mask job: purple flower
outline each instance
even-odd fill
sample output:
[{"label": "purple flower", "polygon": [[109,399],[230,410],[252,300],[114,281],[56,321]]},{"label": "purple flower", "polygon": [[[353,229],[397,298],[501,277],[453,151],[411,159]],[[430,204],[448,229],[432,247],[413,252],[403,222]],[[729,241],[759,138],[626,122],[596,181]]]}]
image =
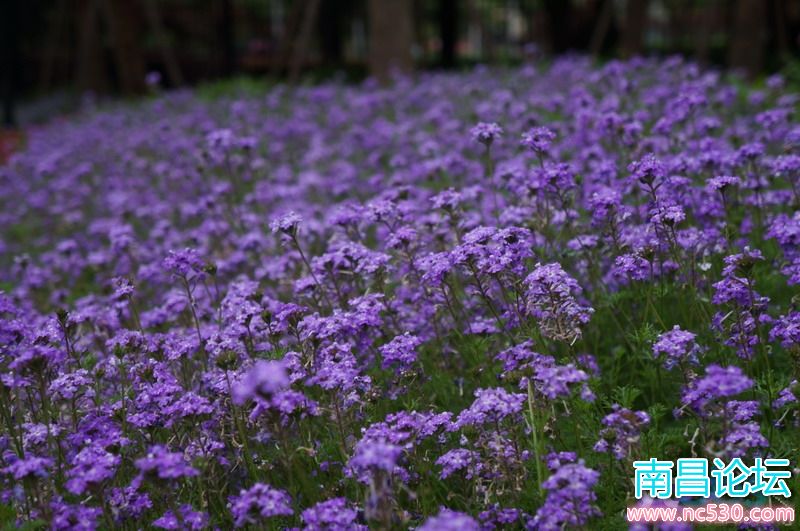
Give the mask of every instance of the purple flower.
[{"label": "purple flower", "polygon": [[135,460],[135,466],[144,475],[164,480],[171,480],[196,476],[200,473],[185,461],[184,454],[171,452],[164,446],[157,445],[150,448],[146,456]]},{"label": "purple flower", "polygon": [[351,468],[358,473],[361,477],[369,471],[379,470],[389,473],[393,472],[403,452],[403,448],[397,445],[377,440],[362,440],[357,445],[354,452],[348,463]]},{"label": "purple flower", "polygon": [[615,224],[623,220],[628,214],[622,203],[622,197],[620,191],[613,188],[604,187],[594,193],[589,199],[588,206],[590,210],[592,218],[592,226],[599,227]]},{"label": "purple flower", "polygon": [[466,479],[471,479],[480,474],[482,466],[480,455],[475,451],[459,448],[447,452],[436,460],[436,465],[443,467],[439,477],[444,479],[459,471],[465,471],[465,475]]},{"label": "purple flower", "polygon": [[551,530],[586,526],[591,519],[601,514],[595,504],[597,497],[593,490],[599,478],[600,474],[584,465],[583,461],[560,466],[549,478],[542,483],[542,488],[548,492],[545,501],[528,524],[528,529],[543,530]]},{"label": "purple flower", "polygon": [[89,387],[92,383],[92,379],[89,376],[89,372],[84,369],[79,369],[74,372],[63,374],[54,379],[50,385],[48,391],[54,399],[67,400],[72,400],[83,394],[88,397],[94,396],[94,390]]},{"label": "purple flower", "polygon": [[650,279],[653,272],[653,268],[651,262],[639,255],[635,254],[623,254],[615,258],[614,265],[611,270],[612,275],[621,280],[623,284],[627,284],[631,281],[642,281]]},{"label": "purple flower", "polygon": [[489,146],[504,133],[502,129],[497,123],[488,123],[480,122],[471,129],[470,133],[473,139],[487,146]]},{"label": "purple flower", "polygon": [[479,516],[482,526],[481,528],[485,530],[502,529],[508,528],[520,524],[520,521],[525,521],[529,516],[520,510],[515,508],[502,508],[499,504],[495,504],[487,510],[481,512]]},{"label": "purple flower", "polygon": [[574,384],[582,384],[580,388],[581,398],[589,402],[594,401],[594,395],[585,383],[589,378],[586,372],[576,367],[572,364],[561,366],[553,364],[549,364],[545,366],[534,368],[534,387],[539,393],[552,400],[569,396],[572,392]]},{"label": "purple flower", "polygon": [[712,321],[712,327],[723,335],[725,344],[734,348],[739,356],[744,359],[751,359],[755,352],[756,346],[762,342],[758,330],[759,324],[771,322],[771,318],[765,311],[770,298],[762,296],[755,291],[752,279],[754,265],[763,260],[762,252],[745,247],[744,252],[724,257],[723,280],[713,284],[714,292],[712,302],[716,305],[725,305],[731,310],[727,312],[720,311],[715,314]]},{"label": "purple flower", "polygon": [[301,516],[304,523],[304,531],[363,531],[367,529],[367,526],[356,523],[358,513],[345,498],[334,498],[321,502],[303,511]]},{"label": "purple flower", "polygon": [[449,428],[451,424],[451,413],[446,412],[442,413],[407,411],[401,411],[396,413],[389,414],[383,422],[374,423],[363,431],[362,441],[383,441],[400,446],[406,451],[412,451],[415,446]]},{"label": "purple flower", "polygon": [[692,381],[684,390],[682,396],[683,404],[702,414],[710,403],[718,399],[733,397],[753,387],[753,381],[745,375],[741,368],[735,366],[721,367],[715,364],[706,366],[705,376]]},{"label": "purple flower", "polygon": [[473,426],[478,427],[487,423],[497,423],[509,417],[515,417],[521,413],[526,396],[520,393],[510,393],[501,387],[492,389],[479,389],[475,391],[475,400],[470,407],[460,413],[455,423],[455,427],[460,428],[467,426]]},{"label": "purple flower", "polygon": [[450,211],[454,211],[466,200],[463,194],[451,188],[440,192],[431,198],[431,202],[435,208]]},{"label": "purple flower", "polygon": [[618,461],[630,456],[633,448],[637,445],[642,428],[650,424],[650,416],[645,411],[633,411],[618,404],[613,404],[611,413],[604,417],[602,423],[604,427],[600,432],[600,438],[594,446],[595,451],[606,453],[610,452]]},{"label": "purple flower", "polygon": [[797,392],[798,390],[798,380],[793,380],[790,384],[779,392],[778,396],[772,404],[773,409],[780,409],[790,404],[794,404],[798,402]]},{"label": "purple flower", "polygon": [[197,250],[192,248],[187,248],[177,251],[169,251],[169,253],[162,263],[166,270],[176,275],[183,277],[187,277],[194,276],[203,272],[206,263],[201,259]]},{"label": "purple flower", "polygon": [[528,311],[537,319],[540,329],[546,338],[573,342],[581,336],[581,327],[589,321],[594,310],[590,307],[582,305],[576,298],[581,295],[582,290],[577,281],[566,273],[557,262],[545,265],[537,265],[533,272],[525,279],[527,307]]},{"label": "purple flower", "polygon": [[653,355],[657,358],[663,354],[663,364],[666,369],[671,369],[677,365],[684,363],[695,365],[699,364],[698,355],[702,350],[695,341],[696,335],[691,332],[681,330],[679,326],[675,325],[671,331],[662,333],[653,345]]},{"label": "purple flower", "polygon": [[120,300],[124,299],[132,295],[134,291],[134,286],[129,278],[123,277],[115,277],[112,281],[114,292],[114,298]]},{"label": "purple flower", "polygon": [[116,521],[122,521],[128,519],[135,519],[140,517],[154,505],[148,493],[140,492],[133,485],[125,488],[113,488],[109,497],[109,504]]},{"label": "purple flower", "polygon": [[290,516],[294,514],[291,504],[291,499],[288,494],[281,490],[275,489],[262,483],[258,483],[247,489],[242,489],[239,495],[230,497],[230,508],[236,527],[241,527],[245,525],[261,525],[265,519],[283,516]]},{"label": "purple flower", "polygon": [[715,414],[724,419],[724,427],[719,442],[725,454],[730,457],[744,457],[749,450],[756,448],[769,448],[769,441],[760,433],[760,424],[753,419],[759,414],[760,404],[756,401],[743,401],[733,400],[724,404],[721,411]]},{"label": "purple flower", "polygon": [[708,179],[707,184],[709,188],[720,192],[724,192],[728,189],[734,187],[734,188],[740,186],[741,182],[740,179],[734,176],[719,176]]},{"label": "purple flower", "polygon": [[59,531],[91,531],[99,528],[100,521],[103,511],[100,507],[93,507],[82,504],[76,504],[74,505],[65,503],[60,498],[56,497],[50,504],[52,514],[51,529]]},{"label": "purple flower", "polygon": [[576,463],[578,459],[576,452],[567,452],[563,451],[561,452],[551,452],[545,456],[545,460],[548,470],[555,471],[567,464]]},{"label": "purple flower", "polygon": [[283,389],[289,386],[289,377],[284,364],[278,361],[269,361],[259,360],[246,372],[244,376],[233,388],[233,399],[235,403],[240,405],[255,397],[259,397],[267,399]]},{"label": "purple flower", "polygon": [[477,521],[469,515],[444,508],[442,508],[438,514],[427,519],[418,529],[418,531],[480,531],[481,527]]},{"label": "purple flower", "polygon": [[628,167],[628,169],[638,181],[644,184],[651,185],[662,180],[666,174],[666,170],[662,162],[652,154],[647,154],[642,158],[631,163]]},{"label": "purple flower", "polygon": [[113,477],[121,460],[119,456],[112,454],[101,447],[92,445],[81,450],[72,461],[72,467],[67,474],[69,478],[66,484],[67,490],[74,494],[82,494],[88,489],[104,482]]},{"label": "purple flower", "polygon": [[797,348],[800,344],[800,312],[793,311],[776,319],[769,335],[771,341],[778,341],[784,348],[788,349]]},{"label": "purple flower", "polygon": [[201,530],[207,528],[209,519],[207,514],[203,512],[195,511],[192,506],[188,504],[183,504],[178,510],[180,514],[175,514],[174,510],[167,510],[161,517],[154,521],[152,525],[158,528],[170,530]]},{"label": "purple flower", "polygon": [[546,127],[535,127],[522,135],[520,144],[538,154],[543,154],[548,150],[552,142],[556,137],[555,133]]},{"label": "purple flower", "polygon": [[302,222],[302,218],[294,212],[290,212],[276,219],[269,225],[273,233],[283,233],[292,236],[296,235],[299,224]]},{"label": "purple flower", "polygon": [[[0,229],[0,503],[16,515],[60,529],[212,527],[338,529],[390,528],[573,529],[612,528],[620,522],[613,503],[627,493],[594,494],[603,483],[575,451],[590,439],[589,458],[605,469],[645,455],[780,456],[793,444],[800,421],[800,318],[793,289],[800,284],[800,97],[789,84],[773,78],[742,100],[731,78],[679,58],[642,58],[596,65],[584,57],[553,57],[551,61],[508,69],[398,77],[392,85],[324,83],[207,99],[190,90],[158,92],[135,105],[102,106],[34,129],[0,169]],[[650,413],[673,409],[668,438],[653,437]]]},{"label": "purple flower", "polygon": [[416,362],[417,358],[416,350],[423,343],[419,338],[406,332],[405,334],[397,336],[388,343],[380,347],[379,349],[383,359],[383,367],[388,368],[394,365],[403,368],[408,368]]},{"label": "purple flower", "polygon": [[13,460],[11,464],[2,469],[2,472],[12,477],[17,481],[21,481],[27,478],[35,478],[33,477],[44,478],[49,476],[49,470],[53,465],[53,460],[49,458],[30,456]]},{"label": "purple flower", "polygon": [[145,76],[145,84],[152,89],[157,89],[161,83],[162,79],[161,73],[157,71],[149,71]]}]

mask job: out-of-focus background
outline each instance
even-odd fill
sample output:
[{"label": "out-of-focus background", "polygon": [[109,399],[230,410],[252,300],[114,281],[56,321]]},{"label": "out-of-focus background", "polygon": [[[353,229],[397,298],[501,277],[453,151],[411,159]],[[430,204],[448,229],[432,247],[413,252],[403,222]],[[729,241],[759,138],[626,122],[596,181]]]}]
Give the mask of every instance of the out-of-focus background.
[{"label": "out-of-focus background", "polygon": [[394,69],[405,71],[439,68],[463,68],[479,63],[512,65],[529,59],[570,52],[594,55],[601,60],[645,54],[685,54],[702,64],[738,68],[753,78],[778,71],[800,80],[800,0],[2,0],[0,11],[2,67],[3,125],[33,124],[69,111],[87,99],[145,94],[156,87],[171,88],[227,79],[278,79],[296,83],[336,76],[355,81],[371,74],[380,80],[388,79]]}]

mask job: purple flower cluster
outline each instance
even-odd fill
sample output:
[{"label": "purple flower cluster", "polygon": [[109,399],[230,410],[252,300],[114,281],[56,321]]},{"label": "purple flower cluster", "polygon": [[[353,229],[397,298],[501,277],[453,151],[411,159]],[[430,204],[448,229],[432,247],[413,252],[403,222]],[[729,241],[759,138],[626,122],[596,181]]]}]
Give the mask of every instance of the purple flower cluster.
[{"label": "purple flower cluster", "polygon": [[235,525],[239,527],[249,524],[258,524],[269,518],[292,515],[293,511],[290,496],[284,492],[259,482],[248,489],[243,489],[238,496],[232,496],[230,501],[231,509]]},{"label": "purple flower cluster", "polygon": [[700,346],[695,342],[696,334],[681,329],[679,325],[675,325],[671,331],[661,334],[653,345],[653,353],[655,357],[663,357],[663,364],[665,368],[672,369],[677,365],[681,366],[688,365],[696,365],[699,363],[698,356],[701,351]]},{"label": "purple flower cluster", "polygon": [[544,503],[529,522],[527,527],[534,530],[545,530],[569,528],[576,528],[587,525],[591,518],[600,515],[600,511],[596,506],[597,497],[594,490],[600,475],[597,471],[586,467],[583,460],[561,464],[552,470],[552,474],[541,486],[547,493]]},{"label": "purple flower cluster", "polygon": [[470,132],[473,139],[487,146],[489,146],[503,134],[503,129],[496,123],[487,123],[481,122],[471,128]]},{"label": "purple flower cluster", "polygon": [[759,422],[755,419],[760,415],[760,405],[758,401],[731,400],[731,398],[746,392],[753,387],[754,382],[744,374],[742,370],[734,365],[724,368],[714,365],[708,365],[705,376],[692,381],[685,389],[682,398],[685,408],[690,408],[699,418],[700,429],[707,438],[714,432],[718,432],[718,438],[707,441],[709,445],[718,444],[717,453],[731,457],[744,457],[749,451],[769,447],[769,441],[761,434]]},{"label": "purple flower cluster", "polygon": [[368,529],[365,525],[357,523],[358,513],[349,503],[345,498],[333,498],[328,500],[320,502],[313,506],[303,511],[302,518],[304,525],[304,530],[309,531],[360,531]]},{"label": "purple flower cluster", "polygon": [[614,529],[633,492],[619,473],[632,458],[721,457],[784,456],[800,437],[800,324],[796,288],[800,281],[800,98],[778,76],[757,88],[677,58],[610,61],[602,65],[574,56],[516,68],[423,74],[386,85],[333,82],[206,97],[189,90],[160,92],[134,105],[105,106],[31,131],[26,146],[0,168],[0,505],[14,527],[82,528],[501,529]]},{"label": "purple flower cluster", "polygon": [[421,531],[478,531],[482,528],[477,521],[469,515],[447,509],[443,509],[437,514],[427,519],[418,529]]},{"label": "purple flower cluster", "polygon": [[650,425],[650,417],[645,411],[634,411],[623,407],[618,404],[613,404],[611,413],[604,417],[602,421],[603,427],[600,432],[600,438],[594,446],[595,451],[605,453],[611,453],[616,459],[620,460],[631,457],[631,453],[637,447],[642,429]]},{"label": "purple flower cluster", "polygon": [[542,334],[547,338],[574,342],[580,337],[582,326],[588,323],[594,310],[590,307],[581,304],[577,298],[581,295],[582,290],[578,282],[564,271],[560,264],[555,263],[544,265],[537,265],[525,280],[526,290],[527,309],[536,319]]},{"label": "purple flower cluster", "polygon": [[417,360],[417,348],[423,343],[419,338],[408,333],[396,337],[386,344],[380,347],[380,351],[383,359],[383,367],[388,368],[394,365],[404,368],[410,368]]}]

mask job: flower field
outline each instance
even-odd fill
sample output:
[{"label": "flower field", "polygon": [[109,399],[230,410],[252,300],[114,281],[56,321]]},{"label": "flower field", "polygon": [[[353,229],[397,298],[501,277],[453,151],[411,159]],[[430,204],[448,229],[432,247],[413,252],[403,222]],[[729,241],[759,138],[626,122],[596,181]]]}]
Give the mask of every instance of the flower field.
[{"label": "flower field", "polygon": [[[800,126],[795,118],[800,99],[776,76],[757,88],[677,59],[612,62],[600,67],[583,58],[564,58],[547,65],[399,79],[391,86],[322,84],[214,97],[179,91],[87,112],[29,133],[26,147],[0,168],[0,512],[7,527],[70,529],[423,529],[625,529],[625,508],[635,504],[633,460],[685,458],[787,458],[796,468],[800,433]],[[796,475],[786,483],[800,492]]]}]

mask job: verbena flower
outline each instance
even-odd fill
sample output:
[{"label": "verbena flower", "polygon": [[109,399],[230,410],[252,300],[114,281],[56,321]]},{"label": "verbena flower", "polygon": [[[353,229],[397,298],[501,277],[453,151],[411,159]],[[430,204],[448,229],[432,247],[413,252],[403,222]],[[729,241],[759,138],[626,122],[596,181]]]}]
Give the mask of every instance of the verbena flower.
[{"label": "verbena flower", "polygon": [[233,389],[233,400],[238,404],[242,404],[249,399],[256,397],[269,398],[290,385],[289,378],[286,369],[282,363],[277,361],[267,361],[259,360],[249,369],[241,380],[237,383]]},{"label": "verbena flower", "polygon": [[299,224],[302,222],[302,218],[294,212],[290,212],[276,219],[269,225],[273,233],[283,233],[292,236],[296,235]]},{"label": "verbena flower", "polygon": [[34,477],[44,478],[49,476],[49,471],[55,462],[52,459],[44,457],[29,456],[19,459],[14,459],[11,464],[3,468],[3,472],[11,477],[15,480],[20,481],[29,478],[36,478]]},{"label": "verbena flower", "polygon": [[363,440],[356,446],[354,454],[349,461],[349,466],[364,479],[371,471],[381,471],[392,474],[402,455],[403,450],[400,446],[382,441],[376,440]]},{"label": "verbena flower", "polygon": [[357,531],[368,529],[365,525],[357,523],[358,513],[356,509],[344,498],[333,498],[328,500],[321,502],[303,511],[301,516],[304,524],[304,531]]},{"label": "verbena flower", "polygon": [[618,404],[613,404],[611,413],[604,417],[602,421],[603,427],[599,433],[600,439],[596,442],[593,450],[604,453],[610,453],[618,460],[630,457],[633,448],[637,446],[642,429],[650,425],[650,417],[645,411],[634,411],[623,407]]},{"label": "verbena flower", "polygon": [[665,368],[671,369],[677,365],[685,364],[692,365],[697,365],[699,362],[698,356],[702,351],[701,347],[695,342],[696,334],[683,330],[676,324],[671,331],[662,333],[653,345],[653,352],[654,356],[663,358],[663,364]]},{"label": "verbena flower", "polygon": [[489,146],[498,138],[503,134],[503,129],[496,123],[487,123],[481,122],[474,126],[470,131],[470,133],[473,139],[485,145]]},{"label": "verbena flower", "polygon": [[738,395],[749,389],[753,386],[753,381],[745,375],[741,368],[735,366],[721,367],[715,364],[711,364],[706,367],[705,376],[692,381],[684,390],[682,397],[682,403],[687,406],[702,414],[708,405],[713,401]]},{"label": "verbena flower", "polygon": [[481,528],[479,524],[475,519],[468,515],[447,509],[441,509],[438,514],[427,519],[418,529],[421,531],[479,531]]},{"label": "verbena flower", "polygon": [[778,342],[786,349],[797,349],[800,345],[800,312],[793,311],[776,319],[769,333],[770,340]]},{"label": "verbena flower", "polygon": [[192,506],[188,504],[184,504],[178,508],[177,513],[173,510],[168,510],[159,518],[152,523],[153,527],[170,530],[199,530],[207,528],[209,519],[206,513],[194,510]]},{"label": "verbena flower", "polygon": [[627,168],[640,183],[650,186],[654,184],[660,184],[666,175],[666,170],[663,164],[653,153],[646,155],[642,158],[631,163]]},{"label": "verbena flower", "polygon": [[[0,504],[18,517],[55,529],[240,527],[502,529],[614,528],[619,511],[595,491],[613,484],[615,466],[580,442],[587,438],[611,460],[699,456],[749,459],[786,454],[800,429],[800,320],[793,289],[800,284],[800,140],[795,89],[779,77],[743,92],[726,77],[680,58],[593,62],[581,57],[555,57],[550,61],[497,72],[484,69],[395,79],[392,85],[324,83],[204,99],[191,90],[156,93],[135,105],[104,106],[36,128],[0,170]],[[650,413],[673,409],[666,439],[652,436]],[[630,497],[633,487],[620,482],[614,499]],[[581,458],[601,463],[595,472]]]},{"label": "verbena flower", "polygon": [[74,494],[82,494],[87,490],[108,480],[113,477],[121,460],[119,456],[113,454],[98,446],[91,445],[78,452],[72,462],[72,467],[68,473],[69,478],[66,484],[67,490]]},{"label": "verbena flower", "polygon": [[475,391],[475,400],[470,407],[460,413],[454,425],[459,428],[467,426],[473,426],[477,427],[489,423],[493,424],[508,418],[517,416],[522,410],[522,406],[526,399],[525,395],[518,393],[510,393],[501,387],[493,389],[479,389]]},{"label": "verbena flower", "polygon": [[480,474],[483,467],[480,456],[477,452],[461,448],[447,452],[436,460],[436,464],[441,467],[440,478],[445,479],[457,472],[463,471],[466,479],[471,479]]},{"label": "verbena flower", "polygon": [[584,465],[582,461],[561,465],[541,486],[547,493],[544,503],[537,511],[535,515],[528,523],[528,528],[546,530],[586,526],[591,519],[601,514],[596,505],[597,497],[593,489],[597,484],[600,474]]},{"label": "verbena flower", "polygon": [[257,483],[248,489],[242,489],[239,495],[230,497],[230,508],[236,527],[241,527],[247,525],[263,525],[265,520],[275,517],[286,516],[291,516],[294,512],[291,506],[291,499],[288,494],[282,491],[261,483]]},{"label": "verbena flower", "polygon": [[204,272],[205,263],[201,258],[199,253],[196,249],[188,247],[182,250],[172,251],[171,250],[163,262],[163,265],[166,270],[176,275],[184,277],[196,276]]},{"label": "verbena flower", "polygon": [[388,368],[392,366],[397,366],[403,368],[407,368],[414,364],[417,360],[417,348],[423,343],[420,339],[408,333],[397,336],[388,343],[380,347],[384,368]]},{"label": "verbena flower", "polygon": [[522,134],[520,144],[538,154],[546,153],[556,136],[554,132],[545,127],[536,127]]},{"label": "verbena flower", "polygon": [[135,466],[142,474],[163,480],[173,480],[188,477],[194,477],[200,473],[186,461],[183,454],[175,452],[170,452],[165,446],[155,445],[148,452],[144,457],[135,460]]},{"label": "verbena flower", "polygon": [[525,279],[527,307],[528,311],[536,318],[543,335],[548,338],[573,342],[582,334],[582,326],[588,323],[594,310],[590,307],[582,304],[576,299],[581,295],[582,290],[577,281],[566,273],[557,262],[544,265],[537,265],[531,274]]}]

